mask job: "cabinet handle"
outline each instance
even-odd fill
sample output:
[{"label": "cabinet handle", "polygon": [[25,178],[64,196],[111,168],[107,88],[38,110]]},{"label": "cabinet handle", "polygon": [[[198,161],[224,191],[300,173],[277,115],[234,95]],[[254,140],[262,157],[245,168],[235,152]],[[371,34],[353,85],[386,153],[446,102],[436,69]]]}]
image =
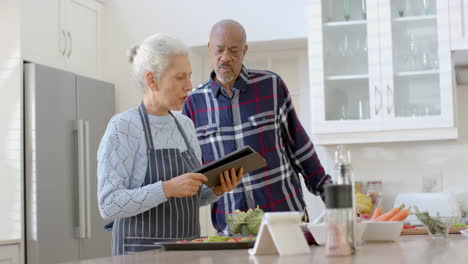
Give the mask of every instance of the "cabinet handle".
[{"label": "cabinet handle", "polygon": [[389,116],[393,111],[394,107],[393,100],[393,91],[390,86],[391,85],[387,85],[387,99],[391,99],[392,100],[388,100],[387,107],[387,112]]},{"label": "cabinet handle", "polygon": [[62,34],[64,41],[64,45],[63,50],[60,51],[63,57],[64,56],[65,56],[67,48],[67,37],[65,32],[62,28],[61,33]]},{"label": "cabinet handle", "polygon": [[90,202],[90,161],[89,157],[90,153],[89,140],[89,120],[77,120],[78,134],[78,203],[79,213],[78,217],[79,229],[78,237],[81,239],[89,239],[91,235]]},{"label": "cabinet handle", "polygon": [[[382,105],[381,104],[381,93],[377,86],[377,85],[374,86],[375,94],[375,113],[376,117],[380,112],[381,108]],[[380,104],[377,103],[380,101]]]},{"label": "cabinet handle", "polygon": [[70,40],[70,47],[69,51],[67,55],[67,56],[69,59],[72,52],[73,48],[72,39],[71,33],[68,31],[67,30],[67,34]]},{"label": "cabinet handle", "polygon": [[77,130],[78,137],[78,141],[77,139],[78,145],[78,208],[79,212],[78,217],[79,229],[78,238],[85,239],[87,234],[86,229],[86,174],[85,165],[86,167],[85,160],[85,141],[84,120],[78,120],[77,122],[78,132]]}]

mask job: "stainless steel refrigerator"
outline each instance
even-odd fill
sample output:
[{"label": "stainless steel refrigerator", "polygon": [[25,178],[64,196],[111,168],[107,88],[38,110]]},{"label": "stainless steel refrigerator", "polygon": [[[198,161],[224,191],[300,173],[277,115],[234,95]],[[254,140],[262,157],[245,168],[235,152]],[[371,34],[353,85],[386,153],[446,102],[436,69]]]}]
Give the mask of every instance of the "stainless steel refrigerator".
[{"label": "stainless steel refrigerator", "polygon": [[84,77],[68,72],[32,63],[24,63],[24,101],[25,195],[25,245],[27,263],[42,264],[49,264],[111,255],[111,234],[103,229],[104,222],[100,216],[97,204],[97,150],[108,123],[114,112],[114,88],[112,84]]}]

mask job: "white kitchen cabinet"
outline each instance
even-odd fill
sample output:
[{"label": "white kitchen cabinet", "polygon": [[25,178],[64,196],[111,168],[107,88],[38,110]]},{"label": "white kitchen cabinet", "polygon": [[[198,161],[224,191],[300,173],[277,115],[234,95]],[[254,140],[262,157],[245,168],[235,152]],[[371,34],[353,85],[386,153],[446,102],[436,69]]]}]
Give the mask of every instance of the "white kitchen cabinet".
[{"label": "white kitchen cabinet", "polygon": [[450,44],[448,3],[444,0],[380,0],[376,1],[328,0],[314,0],[310,10],[309,57],[309,65],[312,132],[315,144],[335,144],[377,142],[446,139],[457,138],[457,132],[454,121],[453,88]]},{"label": "white kitchen cabinet", "polygon": [[23,0],[22,7],[22,18],[21,35],[22,55],[24,60],[38,63],[74,72],[83,75],[91,77],[100,77],[101,21],[101,3],[95,0],[44,0],[40,1],[30,0]]},{"label": "white kitchen cabinet", "polygon": [[20,263],[19,258],[19,245],[17,244],[9,244],[1,245],[0,243],[0,264],[18,264]]},{"label": "white kitchen cabinet", "polygon": [[450,21],[450,26],[451,44],[452,50],[468,50],[468,0],[451,0],[447,2],[449,2]]}]

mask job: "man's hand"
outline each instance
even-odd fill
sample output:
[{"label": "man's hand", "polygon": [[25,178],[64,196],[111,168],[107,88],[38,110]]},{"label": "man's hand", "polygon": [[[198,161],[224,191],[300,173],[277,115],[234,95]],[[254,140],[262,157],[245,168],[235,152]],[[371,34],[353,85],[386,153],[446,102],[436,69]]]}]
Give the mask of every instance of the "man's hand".
[{"label": "man's hand", "polygon": [[164,192],[167,198],[174,197],[187,197],[196,194],[199,190],[203,183],[207,181],[207,177],[205,175],[198,173],[188,173],[172,178],[171,180],[165,181],[162,184]]},{"label": "man's hand", "polygon": [[242,178],[243,174],[243,168],[239,169],[237,175],[234,167],[229,170],[227,170],[222,173],[219,174],[221,185],[218,185],[213,188],[213,193],[218,196],[219,196],[226,192],[229,192],[236,188],[237,186],[240,182]]}]

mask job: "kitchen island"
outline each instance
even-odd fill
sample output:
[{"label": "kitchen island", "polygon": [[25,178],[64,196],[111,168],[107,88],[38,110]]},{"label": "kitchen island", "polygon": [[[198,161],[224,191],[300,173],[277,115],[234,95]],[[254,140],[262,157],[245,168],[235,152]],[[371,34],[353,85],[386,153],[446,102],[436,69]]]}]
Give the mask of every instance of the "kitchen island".
[{"label": "kitchen island", "polygon": [[312,246],[310,254],[293,256],[279,256],[275,255],[263,256],[249,256],[247,250],[227,250],[205,251],[163,251],[157,250],[115,257],[85,260],[74,262],[67,262],[70,264],[129,264],[137,263],[141,264],[170,263],[176,264],[183,263],[212,264],[238,264],[242,263],[261,264],[284,264],[288,263],[297,264],[325,263],[342,264],[352,263],[367,264],[382,264],[389,263],[393,264],[412,263],[448,263],[452,264],[461,263],[468,263],[468,238],[458,234],[451,234],[448,239],[433,239],[426,235],[405,235],[400,237],[399,241],[395,242],[369,243],[362,245],[355,255],[347,257],[325,257],[325,248],[322,246]]}]

